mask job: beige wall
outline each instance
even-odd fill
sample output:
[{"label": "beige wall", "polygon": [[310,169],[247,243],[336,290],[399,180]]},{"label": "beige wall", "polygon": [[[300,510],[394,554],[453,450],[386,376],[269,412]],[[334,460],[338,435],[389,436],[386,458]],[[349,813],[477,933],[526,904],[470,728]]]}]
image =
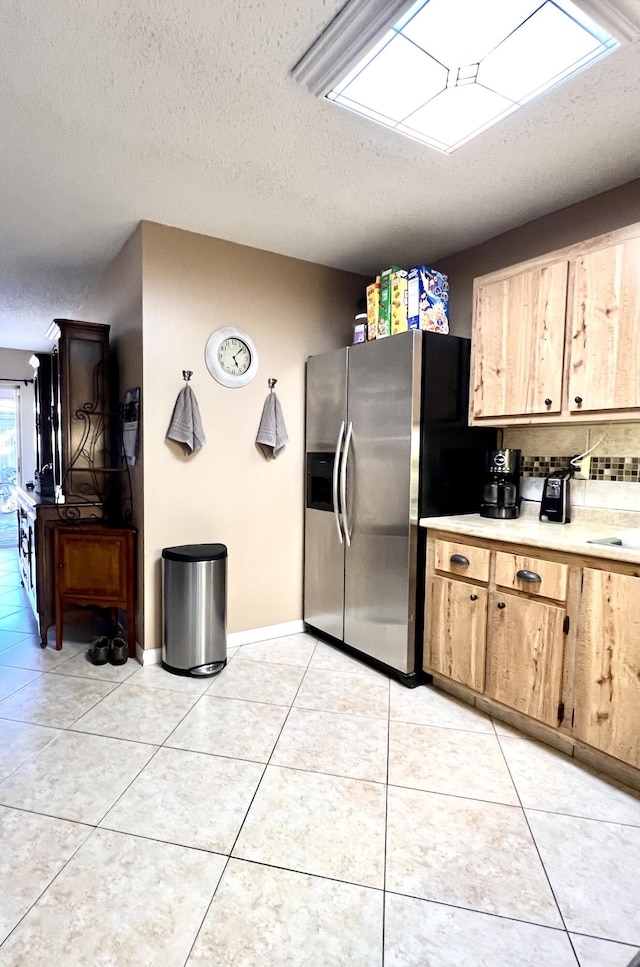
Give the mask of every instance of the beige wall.
[{"label": "beige wall", "polygon": [[530,222],[479,245],[462,251],[439,261],[435,267],[450,275],[450,329],[455,335],[471,336],[473,278],[487,273],[639,221],[640,217],[640,179]]},{"label": "beige wall", "polygon": [[19,431],[20,439],[21,480],[22,484],[34,480],[36,454],[35,425],[35,403],[33,383],[24,384],[23,379],[33,380],[34,372],[28,361],[32,354],[28,351],[1,348],[0,353],[0,377],[10,377],[0,381],[0,387],[7,389],[19,388],[18,416],[20,423]]},{"label": "beige wall", "polygon": [[[145,648],[161,646],[161,548],[178,544],[221,542],[228,546],[228,630],[232,632],[300,620],[302,613],[304,399],[305,360],[308,356],[349,343],[357,300],[363,295],[366,278],[153,223],[143,223],[144,484],[145,582]],[[260,361],[257,377],[245,388],[231,390],[216,383],[205,368],[204,352],[207,339],[218,327],[234,325],[246,330],[255,342]],[[191,384],[198,401],[207,442],[199,452],[189,457],[165,437],[176,398],[183,385],[182,369],[193,370]],[[290,441],[276,461],[267,462],[255,446],[255,438],[270,376],[276,378]]]},{"label": "beige wall", "polygon": [[[142,233],[140,225],[125,245],[98,284],[86,299],[78,315],[83,320],[110,325],[110,353],[116,364],[115,369],[119,375],[118,400],[112,400],[113,411],[122,401],[126,389],[143,386],[142,328]],[[136,465],[129,469],[132,493],[133,526],[138,530],[136,543],[137,559],[137,638],[140,643],[144,640],[144,521],[143,448],[141,443]]]}]

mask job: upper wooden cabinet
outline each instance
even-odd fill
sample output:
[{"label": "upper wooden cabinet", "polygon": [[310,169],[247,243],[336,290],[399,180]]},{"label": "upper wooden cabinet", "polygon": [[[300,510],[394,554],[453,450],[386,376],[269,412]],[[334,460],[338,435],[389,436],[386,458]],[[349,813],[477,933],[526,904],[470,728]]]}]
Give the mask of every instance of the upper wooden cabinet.
[{"label": "upper wooden cabinet", "polygon": [[486,418],[508,415],[561,413],[564,340],[568,268],[567,262],[559,262],[498,281],[478,285],[476,296],[475,339],[472,395],[474,416]]},{"label": "upper wooden cabinet", "polygon": [[571,343],[568,392],[568,405],[571,412],[618,409],[627,410],[640,408],[640,238],[634,238],[579,257],[573,264],[572,295],[570,306]]},{"label": "upper wooden cabinet", "polygon": [[509,424],[589,421],[599,418],[626,420],[640,418],[640,223],[474,280],[470,420],[471,424]]}]

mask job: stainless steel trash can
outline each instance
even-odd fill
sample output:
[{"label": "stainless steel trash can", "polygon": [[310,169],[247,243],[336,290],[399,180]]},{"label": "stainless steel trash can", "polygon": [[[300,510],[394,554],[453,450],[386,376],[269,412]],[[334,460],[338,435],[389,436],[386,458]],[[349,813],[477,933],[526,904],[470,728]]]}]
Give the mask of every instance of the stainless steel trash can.
[{"label": "stainless steel trash can", "polygon": [[227,659],[226,622],[226,582],[227,548],[222,544],[198,544],[163,548],[163,625],[162,664],[165,669],[176,674],[200,676],[210,676],[216,674],[225,666]]}]

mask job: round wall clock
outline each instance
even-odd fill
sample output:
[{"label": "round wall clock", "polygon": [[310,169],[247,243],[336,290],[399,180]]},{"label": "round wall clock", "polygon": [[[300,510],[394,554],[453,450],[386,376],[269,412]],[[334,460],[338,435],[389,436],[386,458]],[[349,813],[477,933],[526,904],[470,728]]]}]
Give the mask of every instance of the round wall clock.
[{"label": "round wall clock", "polygon": [[252,340],[248,333],[236,327],[224,327],[211,334],[205,346],[205,360],[208,371],[215,380],[225,387],[238,388],[246,385],[255,377],[258,367],[258,355]]}]

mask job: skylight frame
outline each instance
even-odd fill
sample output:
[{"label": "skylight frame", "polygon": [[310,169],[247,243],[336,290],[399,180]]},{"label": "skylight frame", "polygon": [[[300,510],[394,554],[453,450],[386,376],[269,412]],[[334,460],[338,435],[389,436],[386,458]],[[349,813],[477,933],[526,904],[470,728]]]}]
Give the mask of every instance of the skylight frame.
[{"label": "skylight frame", "polygon": [[[575,57],[572,63],[557,70],[552,78],[525,92],[517,99],[496,92],[497,96],[510,101],[509,105],[497,104],[495,113],[488,121],[483,117],[480,122],[453,143],[444,145],[438,131],[420,132],[406,130],[408,116],[400,116],[397,110],[391,119],[372,103],[362,104],[362,97],[349,97],[348,87],[362,72],[373,51],[377,57],[428,4],[429,0],[415,0],[411,3],[394,0],[348,0],[347,4],[319,39],[301,59],[292,72],[294,77],[318,96],[323,96],[340,106],[447,154],[451,153],[536,97],[579,72],[587,65],[595,62],[627,40],[640,35],[640,10],[637,19],[631,19],[616,6],[619,0],[541,0],[531,4],[532,12],[517,25],[513,33],[544,7],[552,8],[577,25],[576,36],[583,40],[588,34],[593,40],[596,51]],[[442,65],[446,76],[447,68],[465,71],[471,64]],[[472,80],[459,77],[457,87],[473,86]],[[416,46],[437,62],[432,51],[424,51],[425,44]],[[482,57],[476,85],[482,85]],[[618,32],[617,40],[609,33],[613,28]],[[405,41],[411,42],[406,34],[402,34]],[[334,50],[336,44],[338,49],[337,59]],[[506,42],[504,37],[497,46]],[[448,82],[447,87],[457,86]]]}]

